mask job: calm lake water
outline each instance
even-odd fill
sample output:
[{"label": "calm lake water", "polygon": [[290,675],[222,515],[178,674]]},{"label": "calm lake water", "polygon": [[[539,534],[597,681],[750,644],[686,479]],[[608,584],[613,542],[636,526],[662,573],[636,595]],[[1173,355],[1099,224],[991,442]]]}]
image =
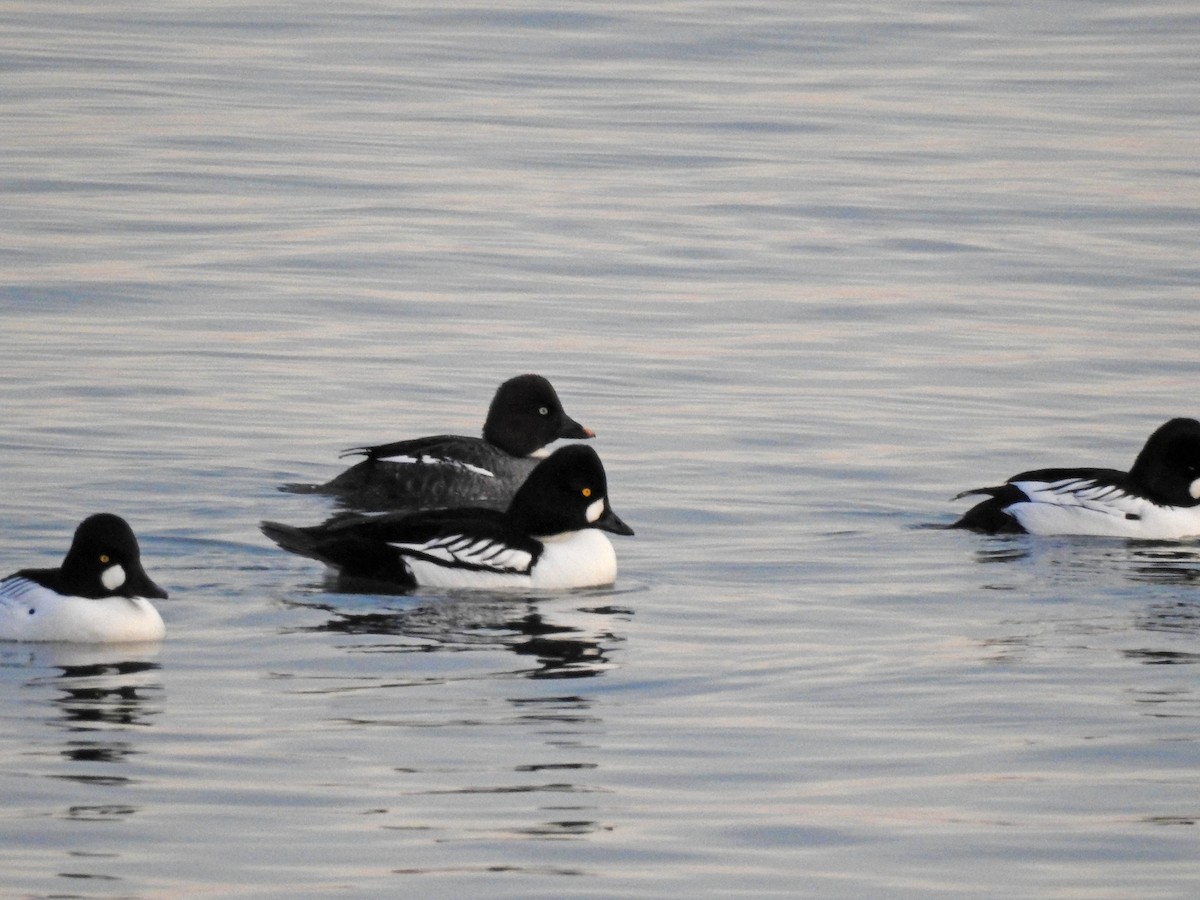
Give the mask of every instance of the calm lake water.
[{"label": "calm lake water", "polygon": [[[150,574],[170,591],[161,647],[0,646],[0,894],[27,897],[331,896],[654,898],[689,896],[1187,898],[1200,891],[1200,545],[986,537],[939,530],[965,508],[954,493],[1055,463],[1127,467],[1151,430],[1170,416],[1200,414],[1200,64],[1200,10],[1185,2],[632,2],[466,4],[115,2],[8,3],[0,12],[0,472],[5,483],[0,571],[57,563],[84,515],[110,509],[135,525]],[[477,433],[496,385],[525,370],[549,376],[572,416],[597,431],[615,509],[638,533],[615,541],[622,571],[613,588],[550,596],[338,594],[315,563],[280,552],[256,531],[259,519],[317,523],[333,510],[328,498],[280,493],[279,484],[331,478],[341,448],[439,432]]]}]

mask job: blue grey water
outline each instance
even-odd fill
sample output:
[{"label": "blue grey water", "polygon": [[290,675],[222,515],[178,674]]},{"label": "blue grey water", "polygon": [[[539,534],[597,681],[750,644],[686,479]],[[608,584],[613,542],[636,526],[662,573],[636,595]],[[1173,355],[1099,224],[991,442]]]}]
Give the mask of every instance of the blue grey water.
[{"label": "blue grey water", "polygon": [[[56,563],[83,515],[110,509],[135,525],[150,574],[168,589],[166,642],[146,649],[0,644],[0,894],[29,897],[325,896],[520,897],[1193,897],[1200,888],[1200,544],[986,537],[938,529],[966,507],[952,495],[1040,465],[1127,466],[1152,428],[1171,416],[1200,414],[1200,9],[1184,0],[762,2],[206,3],[62,2],[0,8],[0,472],[4,485],[0,570]],[[260,518],[316,523],[333,510],[327,498],[280,493],[279,484],[331,478],[340,448],[436,432],[477,433],[495,385],[526,370],[552,378],[570,414],[596,431],[616,510],[638,533],[615,541],[622,570],[613,588],[555,596],[339,594],[318,565],[279,551],[256,531]]]}]

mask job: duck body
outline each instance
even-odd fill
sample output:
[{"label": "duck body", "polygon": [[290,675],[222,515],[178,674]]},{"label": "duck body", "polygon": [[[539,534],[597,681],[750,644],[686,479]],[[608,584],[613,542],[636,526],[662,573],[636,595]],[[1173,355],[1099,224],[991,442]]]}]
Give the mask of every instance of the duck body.
[{"label": "duck body", "polygon": [[165,634],[165,626],[160,615],[149,599],[140,597],[83,598],[59,594],[29,577],[39,573],[32,571],[11,576],[0,582],[0,636],[11,641],[56,641],[78,643],[106,643],[152,641],[161,640]]},{"label": "duck body", "polygon": [[107,643],[161,640],[165,633],[164,621],[150,600],[167,598],[167,592],[152,581],[142,567],[136,538],[125,520],[111,514],[98,514],[85,519],[77,529],[70,549],[60,568],[24,569],[0,580],[0,639],[19,641],[56,641],[86,643]]},{"label": "duck body", "polygon": [[342,456],[362,455],[366,458],[323,485],[290,487],[293,491],[334,495],[348,508],[363,510],[415,510],[475,506],[503,511],[543,456],[543,448],[557,439],[589,439],[595,434],[567,415],[551,383],[541,375],[528,374],[509,379],[497,389],[488,411],[481,438],[456,435],[437,435],[344,450]]},{"label": "duck body", "polygon": [[355,508],[370,510],[395,509],[429,509],[474,506],[500,510],[505,509],[517,490],[540,461],[536,456],[516,456],[480,438],[452,435],[442,435],[396,442],[352,452],[361,452],[367,457],[319,488],[319,492],[338,496]]},{"label": "duck body", "polygon": [[1165,423],[1150,436],[1129,472],[1103,468],[1047,468],[1020,473],[1001,485],[962,492],[958,497],[981,495],[988,497],[966,512],[953,526],[992,534],[1095,535],[1151,540],[1175,540],[1200,536],[1200,423],[1193,419],[1178,418]]},{"label": "duck body", "polygon": [[611,584],[617,575],[616,553],[604,532],[627,535],[633,533],[609,506],[603,467],[590,447],[574,445],[557,450],[536,467],[504,512],[479,507],[374,515],[341,515],[321,525],[301,528],[265,521],[261,530],[284,549],[324,562],[343,576],[385,582],[404,588],[423,586],[447,589],[507,589],[562,590]]}]

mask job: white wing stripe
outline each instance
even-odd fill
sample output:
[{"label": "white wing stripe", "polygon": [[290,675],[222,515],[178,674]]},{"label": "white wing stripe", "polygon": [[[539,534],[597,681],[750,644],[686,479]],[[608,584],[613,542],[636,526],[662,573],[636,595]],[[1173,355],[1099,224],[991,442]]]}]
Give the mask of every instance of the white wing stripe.
[{"label": "white wing stripe", "polygon": [[1080,507],[1094,511],[1122,517],[1135,512],[1145,501],[1129,494],[1114,485],[1099,484],[1089,479],[1072,478],[1056,482],[1019,482],[1013,483],[1034,502],[1066,507]]},{"label": "white wing stripe", "polygon": [[420,544],[393,543],[392,546],[401,551],[449,567],[463,567],[488,569],[500,572],[528,572],[534,557],[529,553],[494,540],[473,538],[462,535],[448,535]]},{"label": "white wing stripe", "polygon": [[8,578],[0,583],[0,597],[11,600],[18,600],[42,586],[22,576]]},{"label": "white wing stripe", "polygon": [[485,468],[468,463],[464,461],[451,458],[444,458],[428,455],[417,457],[406,455],[396,455],[398,456],[379,457],[380,460],[398,464],[414,464],[444,466],[452,468],[457,468],[487,477],[495,477],[495,473]]}]

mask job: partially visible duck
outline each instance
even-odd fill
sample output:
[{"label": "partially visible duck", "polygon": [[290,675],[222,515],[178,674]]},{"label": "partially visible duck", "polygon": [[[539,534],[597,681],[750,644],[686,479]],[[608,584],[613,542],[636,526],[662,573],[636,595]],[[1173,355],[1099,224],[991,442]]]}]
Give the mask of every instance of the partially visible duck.
[{"label": "partially visible duck", "polygon": [[362,455],[366,458],[325,484],[316,486],[293,486],[293,490],[335,495],[348,507],[366,510],[408,510],[476,506],[503,510],[539,461],[538,451],[557,439],[584,439],[594,437],[594,432],[567,416],[551,383],[541,375],[525,374],[506,381],[498,389],[490,405],[481,438],[452,435],[440,435],[348,449],[341,456]]},{"label": "partially visible duck", "polygon": [[127,522],[117,515],[102,513],[90,516],[79,525],[61,567],[21,570],[0,581],[0,640],[105,643],[160,640],[165,634],[164,622],[150,600],[167,598],[167,592],[153,582],[143,569],[137,539]]},{"label": "partially visible duck", "polygon": [[955,498],[983,494],[989,497],[969,510],[952,526],[990,533],[1028,533],[1042,535],[1103,535],[1152,540],[1173,540],[1200,535],[1200,422],[1190,418],[1175,418],[1160,426],[1147,440],[1129,472],[1099,468],[1052,468],[1029,471],[1014,476],[1002,485],[965,491]]},{"label": "partially visible duck", "polygon": [[604,532],[628,536],[634,533],[613,511],[608,500],[605,470],[593,448],[577,444],[561,447],[537,465],[504,512],[479,507],[377,515],[343,515],[321,525],[303,528],[268,522],[262,523],[262,532],[286,550],[324,562],[344,576],[386,582],[400,587],[473,588],[485,589],[506,588],[562,590],[611,584],[617,577],[616,555]]}]

